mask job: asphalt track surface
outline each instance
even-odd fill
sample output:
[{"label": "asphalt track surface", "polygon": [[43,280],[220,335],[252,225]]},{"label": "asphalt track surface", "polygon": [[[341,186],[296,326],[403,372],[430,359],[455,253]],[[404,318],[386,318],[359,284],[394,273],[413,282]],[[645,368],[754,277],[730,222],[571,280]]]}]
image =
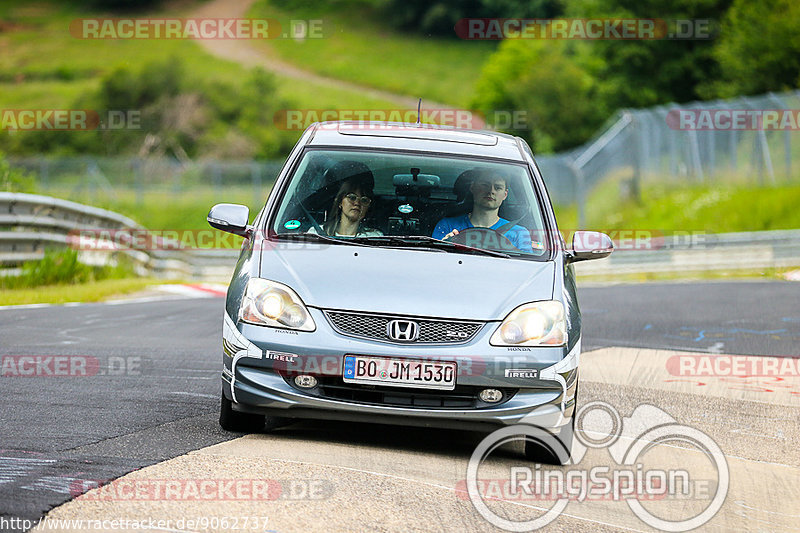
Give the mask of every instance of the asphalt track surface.
[{"label": "asphalt track surface", "polygon": [[[94,365],[91,377],[1,376],[3,401],[0,442],[0,519],[22,518],[33,520],[78,494],[86,480],[106,481],[139,469],[241,436],[220,430],[216,422],[218,411],[222,298],[207,298],[116,304],[93,304],[22,309],[0,309],[0,356],[78,356]],[[800,355],[800,284],[787,282],[715,282],[619,285],[581,287],[579,297],[584,319],[584,352],[595,351],[611,363],[636,358],[638,348],[780,357]],[[399,465],[418,460],[446,462],[454,453],[463,463],[484,435],[446,430],[427,431],[360,424],[304,422],[279,430],[279,442],[257,434],[228,444],[250,442],[268,456],[304,459],[299,453],[306,445],[331,465],[347,468],[346,454],[389,450],[390,460]],[[788,425],[775,432],[773,407],[767,408],[762,401],[725,401],[724,394],[705,398],[706,408],[718,413],[731,412],[750,421],[747,428],[754,436],[738,435],[717,418],[705,419],[688,402],[673,399],[670,391],[630,387],[621,381],[617,386],[588,383],[582,387],[582,401],[600,398],[624,410],[642,402],[671,406],[674,418],[711,432],[727,453],[745,452],[748,446],[764,446],[754,460],[769,462],[784,453],[794,456],[786,464],[796,466],[797,409],[790,410]],[[481,518],[465,506],[448,519],[445,511],[429,520],[438,520],[436,530],[482,529]],[[362,524],[366,529],[399,530],[411,524],[368,519]],[[299,479],[321,471],[283,466],[276,478]],[[566,516],[559,522],[564,529],[584,529],[585,519]],[[588,530],[618,530],[621,522],[595,521]],[[348,521],[340,527],[362,529]],[[358,499],[358,490],[353,489],[351,498]],[[631,350],[607,350],[626,346]]]}]

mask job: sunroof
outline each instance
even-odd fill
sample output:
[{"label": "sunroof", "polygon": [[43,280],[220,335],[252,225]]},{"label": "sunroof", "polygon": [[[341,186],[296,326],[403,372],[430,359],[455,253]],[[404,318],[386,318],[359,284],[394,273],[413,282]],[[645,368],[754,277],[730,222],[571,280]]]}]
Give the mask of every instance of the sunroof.
[{"label": "sunroof", "polygon": [[352,135],[401,138],[453,142],[489,146],[497,145],[497,136],[457,130],[450,128],[432,125],[423,125],[419,126],[408,124],[357,124],[339,123],[338,132],[344,135]]}]

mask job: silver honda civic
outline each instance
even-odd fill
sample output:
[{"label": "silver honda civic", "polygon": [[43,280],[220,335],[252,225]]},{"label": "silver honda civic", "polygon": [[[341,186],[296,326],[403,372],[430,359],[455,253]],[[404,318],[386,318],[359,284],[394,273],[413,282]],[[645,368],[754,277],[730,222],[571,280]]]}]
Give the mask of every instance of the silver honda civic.
[{"label": "silver honda civic", "polygon": [[[220,203],[210,210],[207,221],[215,228],[246,237],[228,292],[224,314],[221,425],[228,431],[257,431],[305,418],[489,430],[525,422],[543,427],[570,449],[578,384],[581,326],[572,262],[608,256],[612,241],[602,233],[575,231],[569,247],[559,232],[544,182],[528,145],[520,138],[488,131],[470,131],[414,124],[333,122],[309,126],[288,157],[263,208],[251,223],[247,206]],[[541,458],[542,444],[529,440],[525,455]]]}]

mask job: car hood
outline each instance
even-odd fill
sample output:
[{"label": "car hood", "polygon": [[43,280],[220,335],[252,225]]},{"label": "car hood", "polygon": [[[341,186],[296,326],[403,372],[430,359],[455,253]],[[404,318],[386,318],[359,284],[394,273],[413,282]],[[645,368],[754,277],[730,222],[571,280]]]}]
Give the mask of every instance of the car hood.
[{"label": "car hood", "polygon": [[353,310],[378,313],[478,320],[502,320],[509,312],[522,303],[553,298],[555,263],[422,250],[336,245],[313,245],[283,242],[278,248],[262,251],[260,277],[284,283],[295,290],[307,306],[325,309]]}]

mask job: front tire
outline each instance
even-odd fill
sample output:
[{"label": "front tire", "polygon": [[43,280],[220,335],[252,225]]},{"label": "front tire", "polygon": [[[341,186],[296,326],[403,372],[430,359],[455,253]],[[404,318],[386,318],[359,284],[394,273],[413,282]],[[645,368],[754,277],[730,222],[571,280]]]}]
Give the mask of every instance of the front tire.
[{"label": "front tire", "polygon": [[571,451],[574,438],[575,416],[568,425],[564,426],[556,433],[549,433],[541,438],[534,439],[530,437],[526,438],[524,448],[524,454],[527,459],[537,463],[555,465],[565,465],[571,459]]},{"label": "front tire", "polygon": [[258,432],[263,430],[265,426],[266,417],[262,415],[238,412],[233,410],[231,400],[228,400],[223,393],[221,397],[220,414],[219,422],[221,427],[226,431],[247,433]]},{"label": "front tire", "polygon": [[539,463],[554,465],[565,465],[570,460],[575,431],[575,427],[578,410],[578,387],[576,382],[575,388],[574,404],[570,423],[560,428],[558,432],[548,435],[541,439],[535,440],[529,437],[525,440],[524,453],[526,459]]}]

